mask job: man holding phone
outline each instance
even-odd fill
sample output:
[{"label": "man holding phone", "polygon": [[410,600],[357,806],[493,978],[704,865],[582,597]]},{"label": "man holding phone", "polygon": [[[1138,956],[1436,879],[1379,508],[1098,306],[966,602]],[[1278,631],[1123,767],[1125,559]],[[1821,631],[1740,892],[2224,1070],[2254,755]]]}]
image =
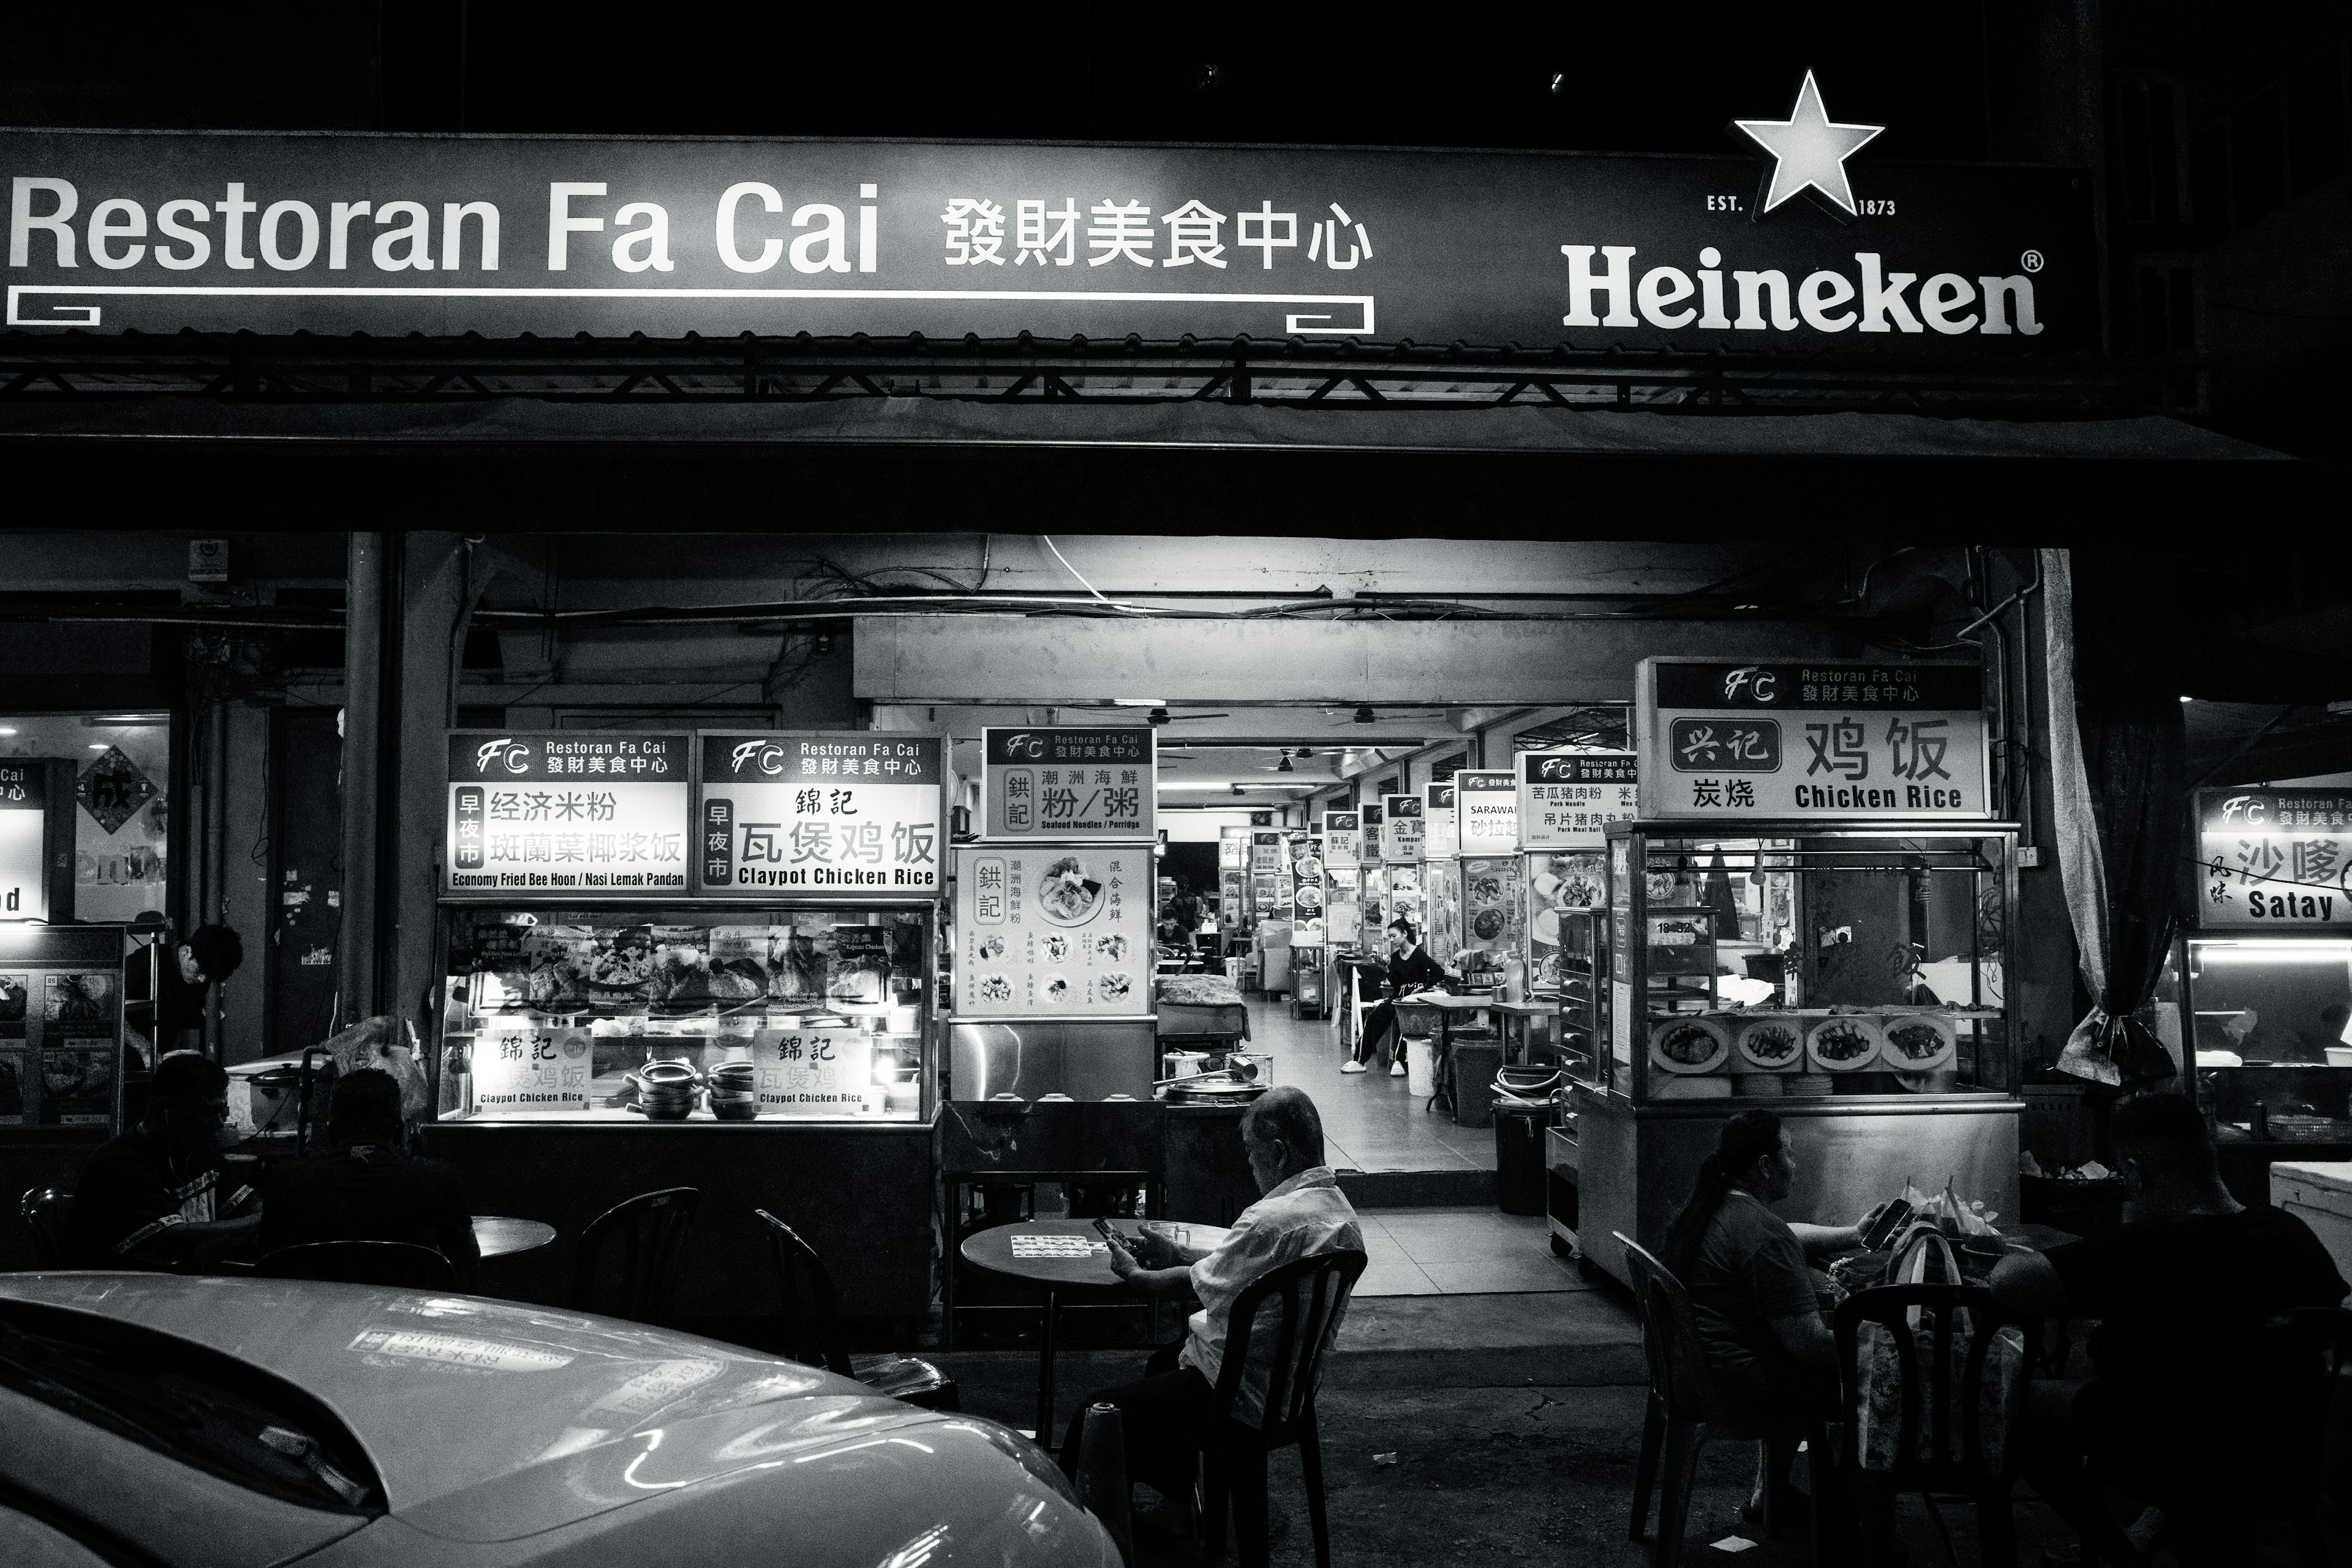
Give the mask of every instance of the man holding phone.
[{"label": "man holding phone", "polygon": [[[1364,1249],[1355,1212],[1325,1162],[1320,1115],[1303,1090],[1284,1085],[1268,1090],[1244,1113],[1239,1129],[1254,1176],[1264,1196],[1237,1217],[1223,1244],[1212,1251],[1180,1247],[1162,1234],[1147,1231],[1135,1244],[1100,1221],[1114,1274],[1139,1294],[1177,1298],[1191,1293],[1200,1303],[1181,1340],[1152,1353],[1142,1379],[1093,1394],[1078,1405],[1061,1453],[1064,1469],[1075,1478],[1085,1410],[1098,1402],[1120,1407],[1129,1477],[1152,1486],[1164,1501],[1160,1514],[1138,1520],[1179,1534],[1190,1533],[1194,1462],[1222,1365],[1232,1306],[1248,1285],[1281,1265],[1329,1251]],[[1243,1377],[1232,1417],[1254,1425],[1263,1412],[1271,1345],[1260,1342]],[[1329,1330],[1336,1336],[1347,1309],[1341,1301]]]}]

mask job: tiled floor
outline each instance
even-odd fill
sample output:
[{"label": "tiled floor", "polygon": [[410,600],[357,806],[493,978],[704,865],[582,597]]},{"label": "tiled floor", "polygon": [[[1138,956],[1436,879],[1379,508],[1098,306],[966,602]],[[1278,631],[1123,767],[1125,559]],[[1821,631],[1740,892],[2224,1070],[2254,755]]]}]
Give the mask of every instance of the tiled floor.
[{"label": "tiled floor", "polygon": [[1342,1074],[1339,1031],[1328,1021],[1291,1019],[1285,1002],[1252,998],[1249,1049],[1273,1058],[1273,1082],[1303,1088],[1314,1100],[1324,1122],[1328,1162],[1337,1168],[1376,1171],[1493,1170],[1496,1165],[1495,1136],[1491,1129],[1457,1127],[1446,1111],[1426,1110],[1426,1100],[1410,1095],[1406,1079],[1390,1077],[1381,1066],[1357,1075]]},{"label": "tiled floor", "polygon": [[1359,1297],[1558,1292],[1590,1289],[1570,1264],[1551,1253],[1547,1225],[1541,1218],[1505,1215],[1492,1209],[1413,1209],[1359,1210],[1370,1262],[1353,1294]]}]

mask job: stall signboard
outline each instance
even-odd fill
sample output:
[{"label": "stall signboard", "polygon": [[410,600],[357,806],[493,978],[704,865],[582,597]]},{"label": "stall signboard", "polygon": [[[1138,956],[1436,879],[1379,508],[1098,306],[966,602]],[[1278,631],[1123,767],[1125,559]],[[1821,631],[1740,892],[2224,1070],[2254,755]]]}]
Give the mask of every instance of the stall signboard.
[{"label": "stall signboard", "polygon": [[1517,759],[1519,773],[1517,816],[1520,847],[1526,849],[1599,849],[1604,842],[1605,825],[1611,821],[1633,819],[1637,814],[1636,758],[1633,752],[1542,751],[1521,753]]},{"label": "stall signboard", "polygon": [[1464,949],[1493,954],[1501,959],[1517,955],[1521,951],[1525,931],[1522,887],[1525,862],[1516,854],[1488,857],[1462,857],[1460,865]]},{"label": "stall signboard", "polygon": [[1226,826],[1220,829],[1219,847],[1219,863],[1221,868],[1236,869],[1244,868],[1249,840],[1249,829]]},{"label": "stall signboard", "polygon": [[1459,850],[1463,856],[1514,854],[1518,838],[1517,775],[1509,771],[1462,771],[1455,773]]},{"label": "stall signboard", "polygon": [[696,892],[708,896],[773,898],[810,893],[856,898],[938,899],[944,893],[942,742],[937,736],[881,732],[701,731],[698,735]]},{"label": "stall signboard", "polygon": [[1991,816],[1981,664],[1972,662],[1808,660],[1755,663],[1663,657],[1643,659],[1637,669],[1636,731],[1641,817],[1647,818],[1981,819]]},{"label": "stall signboard", "polygon": [[594,1047],[590,1029],[530,1013],[493,1013],[485,1015],[471,1056],[475,1102],[479,1110],[509,1113],[529,1111],[580,1112],[589,1109]]},{"label": "stall signboard", "polygon": [[1323,837],[1327,847],[1327,859],[1332,869],[1353,868],[1360,861],[1360,816],[1357,811],[1328,810],[1322,814]]},{"label": "stall signboard", "polygon": [[955,850],[956,1016],[963,1018],[1133,1018],[1153,1016],[1152,883],[1156,866],[1149,846],[1078,845],[1024,846],[962,847]]},{"label": "stall signboard", "polygon": [[751,1056],[756,1065],[755,1088],[758,1112],[762,1118],[832,1120],[870,1112],[873,1101],[873,1035],[859,1030],[762,1027],[754,1032]]},{"label": "stall signboard", "polygon": [[992,840],[1061,842],[1152,842],[1156,837],[1155,731],[1145,725],[1096,728],[989,727],[983,731],[984,837]]},{"label": "stall signboard", "polygon": [[683,732],[454,731],[448,732],[444,892],[514,900],[677,894],[688,888],[691,843],[691,738]]},{"label": "stall signboard", "polygon": [[1417,864],[1423,859],[1425,840],[1423,796],[1418,795],[1391,794],[1382,796],[1381,857],[1384,861]]},{"label": "stall signboard", "polygon": [[1382,805],[1367,803],[1359,807],[1360,833],[1358,841],[1360,864],[1377,867],[1384,858],[1383,818],[1384,813]]},{"label": "stall signboard", "polygon": [[2200,851],[2198,920],[2202,928],[2276,931],[2352,930],[2352,788],[2209,788],[2197,792]]},{"label": "stall signboard", "polygon": [[1286,869],[1289,857],[1286,845],[1286,836],[1280,829],[1256,829],[1252,831],[1250,868],[1254,875],[1262,876]]},{"label": "stall signboard", "polygon": [[48,920],[46,845],[47,763],[38,760],[11,760],[0,763],[0,920]]},{"label": "stall signboard", "polygon": [[[1904,162],[1861,140],[1822,152],[1823,100],[1790,81],[1720,99],[1712,112],[1755,127],[1718,156],[1623,156],[1546,153],[793,140],[18,131],[0,134],[0,160],[13,178],[6,326],[57,331],[518,338],[788,335],[1013,339],[1283,340],[1822,351],[1896,345],[1915,361],[2054,354],[2098,347],[2098,277],[2087,177],[2069,169]],[[1835,212],[1785,199],[1810,185]]]},{"label": "stall signboard", "polygon": [[1296,918],[1302,922],[1320,922],[1325,919],[1326,886],[1325,840],[1318,836],[1299,833],[1291,835],[1291,873],[1294,885],[1293,898]]},{"label": "stall signboard", "polygon": [[1423,790],[1424,827],[1423,859],[1430,860],[1449,859],[1459,853],[1456,785],[1450,780],[1430,783]]}]

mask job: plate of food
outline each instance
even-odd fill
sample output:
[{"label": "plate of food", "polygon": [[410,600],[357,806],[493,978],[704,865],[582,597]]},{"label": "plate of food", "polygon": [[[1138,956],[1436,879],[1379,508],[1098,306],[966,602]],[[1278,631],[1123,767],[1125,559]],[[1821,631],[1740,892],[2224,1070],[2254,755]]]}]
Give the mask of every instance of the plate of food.
[{"label": "plate of food", "polygon": [[1806,1033],[1807,1058],[1821,1070],[1830,1072],[1864,1070],[1877,1066],[1882,1040],[1876,1020],[1869,1016],[1853,1014],[1833,1014],[1812,1022]]},{"label": "plate of food", "polygon": [[1071,982],[1064,975],[1057,973],[1049,973],[1043,978],[1041,994],[1045,1001],[1055,1005],[1063,1005],[1070,1000],[1073,993]]},{"label": "plate of food", "polygon": [[1081,926],[1093,919],[1102,906],[1103,884],[1088,878],[1084,861],[1074,856],[1062,856],[1050,863],[1039,879],[1035,903],[1049,922],[1065,927]]},{"label": "plate of food", "polygon": [[1883,1021],[1881,1057],[1885,1064],[1898,1071],[1908,1073],[1927,1072],[1949,1066],[1956,1053],[1956,1032],[1950,1019],[1932,1013],[1891,1016]]},{"label": "plate of food", "polygon": [[1323,891],[1319,885],[1314,882],[1300,882],[1296,890],[1296,908],[1302,911],[1311,912],[1320,910],[1323,906]]},{"label": "plate of food", "polygon": [[976,955],[982,962],[992,962],[1003,957],[1005,951],[1005,943],[1001,934],[992,932],[981,938],[976,948]]},{"label": "plate of food", "polygon": [[1123,933],[1110,932],[1098,935],[1094,941],[1094,951],[1097,956],[1109,963],[1124,962],[1129,948],[1129,938]]},{"label": "plate of food", "polygon": [[1047,961],[1059,963],[1067,961],[1072,950],[1072,945],[1069,938],[1058,932],[1046,934],[1042,944],[1043,952]]},{"label": "plate of food", "polygon": [[981,1001],[995,1004],[1008,1003],[1013,999],[1013,986],[1009,977],[1000,973],[989,973],[978,977],[975,983],[976,992]]},{"label": "plate of food", "polygon": [[1803,1053],[1801,1020],[1790,1015],[1765,1013],[1750,1016],[1740,1023],[1734,1045],[1744,1065],[1761,1071],[1794,1070],[1801,1063]]},{"label": "plate of food", "polygon": [[1731,1031],[1724,1021],[1709,1016],[1690,1016],[1656,1020],[1651,1027],[1650,1058],[1654,1066],[1669,1073],[1690,1075],[1711,1073],[1722,1068],[1732,1051]]},{"label": "plate of food", "polygon": [[1500,910],[1490,909],[1478,911],[1472,919],[1471,927],[1475,937],[1480,942],[1494,942],[1502,935],[1505,925],[1505,915]]},{"label": "plate of food", "polygon": [[1132,978],[1122,971],[1102,974],[1097,983],[1099,995],[1107,1004],[1125,1001],[1132,992]]}]

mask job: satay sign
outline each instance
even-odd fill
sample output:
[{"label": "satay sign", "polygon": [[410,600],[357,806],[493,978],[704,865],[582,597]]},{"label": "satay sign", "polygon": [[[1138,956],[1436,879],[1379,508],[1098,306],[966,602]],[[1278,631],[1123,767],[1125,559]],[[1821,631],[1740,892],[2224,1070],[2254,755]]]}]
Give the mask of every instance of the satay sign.
[{"label": "satay sign", "polygon": [[2197,799],[2200,837],[2198,921],[2202,928],[2275,931],[2352,928],[2352,789],[2200,789]]},{"label": "satay sign", "polygon": [[[1855,144],[1825,160],[1804,153],[1824,91],[1809,81],[1795,112],[1714,157],[1365,149],[927,143],[914,142],[36,131],[0,132],[0,166],[9,177],[5,325],[11,329],[457,336],[887,335],[1284,340],[1815,349],[1875,342],[1924,357],[2058,353],[2098,346],[2098,278],[2086,176],[2074,170],[1895,162]],[[1764,150],[1781,162],[1772,182],[1839,193],[1837,214],[1753,195]],[[1720,105],[1723,117],[1775,114],[1791,100],[1779,89]]]},{"label": "satay sign", "polygon": [[821,732],[706,731],[700,732],[696,886],[703,894],[765,897],[795,892],[937,899],[944,890],[941,851],[944,792],[941,742],[937,736],[872,731]]},{"label": "satay sign", "polygon": [[1990,815],[1981,666],[1973,662],[1828,660],[1740,663],[1699,658],[1652,658],[1637,668],[1636,742],[1640,816],[1646,819],[1704,817],[1805,819],[1986,818]]},{"label": "satay sign", "polygon": [[1155,731],[1146,725],[1084,729],[1013,727],[983,730],[984,835],[991,840],[1148,842],[1156,838]]}]

